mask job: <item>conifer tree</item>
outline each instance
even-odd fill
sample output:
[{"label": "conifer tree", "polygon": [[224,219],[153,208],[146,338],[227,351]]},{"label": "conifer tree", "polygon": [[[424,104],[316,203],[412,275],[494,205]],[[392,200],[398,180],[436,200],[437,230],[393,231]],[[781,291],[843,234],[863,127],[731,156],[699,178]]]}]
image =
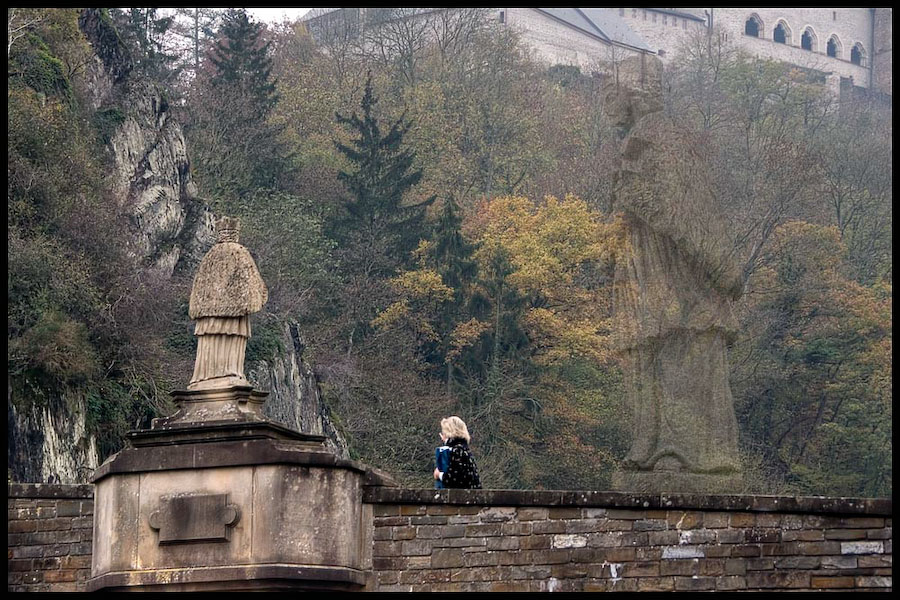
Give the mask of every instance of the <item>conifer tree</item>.
[{"label": "conifer tree", "polygon": [[271,76],[270,42],[263,40],[263,25],[251,21],[244,9],[231,9],[224,15],[217,43],[209,58],[216,70],[212,80],[213,86],[233,92],[237,91],[250,97],[261,118],[266,117],[278,101],[275,82]]},{"label": "conifer tree", "polygon": [[187,129],[189,145],[194,149],[194,162],[199,180],[206,193],[217,199],[231,201],[254,197],[258,189],[276,189],[290,170],[290,158],[279,138],[282,128],[272,123],[269,117],[278,100],[274,79],[271,74],[272,62],[269,53],[270,43],[264,39],[264,25],[251,21],[244,10],[231,9],[223,16],[217,42],[208,54],[209,69],[198,78],[190,100],[191,122]]},{"label": "conifer tree", "polygon": [[424,235],[425,208],[433,201],[434,196],[415,204],[404,204],[404,196],[422,178],[422,171],[413,168],[415,153],[404,145],[404,138],[411,124],[403,117],[392,123],[384,134],[372,110],[378,102],[369,76],[361,104],[362,115],[344,116],[336,113],[337,121],[351,129],[356,136],[349,145],[338,143],[337,148],[350,161],[351,169],[339,172],[338,176],[351,194],[346,206],[346,216],[338,225],[334,236],[346,246],[354,246],[362,252],[381,255],[383,259],[370,273],[383,276],[391,275],[396,268],[411,263],[410,254]]},{"label": "conifer tree", "polygon": [[172,68],[175,57],[167,52],[164,46],[163,40],[174,20],[172,16],[160,16],[157,8],[131,8],[127,9],[114,9],[111,13],[118,23],[122,38],[135,60],[135,65],[145,73],[158,80],[165,80],[174,75]]}]

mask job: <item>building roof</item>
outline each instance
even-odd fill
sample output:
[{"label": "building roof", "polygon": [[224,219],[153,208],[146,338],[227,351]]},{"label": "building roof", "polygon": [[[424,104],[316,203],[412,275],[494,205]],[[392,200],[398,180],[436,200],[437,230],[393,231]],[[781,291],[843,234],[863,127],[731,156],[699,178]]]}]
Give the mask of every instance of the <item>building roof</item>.
[{"label": "building roof", "polygon": [[645,10],[653,11],[687,19],[691,19],[701,22],[706,22],[707,18],[704,9],[694,8],[646,8]]},{"label": "building roof", "polygon": [[650,52],[653,51],[644,40],[630,29],[626,22],[611,10],[598,8],[537,8],[537,10],[594,37],[598,37],[603,40]]}]

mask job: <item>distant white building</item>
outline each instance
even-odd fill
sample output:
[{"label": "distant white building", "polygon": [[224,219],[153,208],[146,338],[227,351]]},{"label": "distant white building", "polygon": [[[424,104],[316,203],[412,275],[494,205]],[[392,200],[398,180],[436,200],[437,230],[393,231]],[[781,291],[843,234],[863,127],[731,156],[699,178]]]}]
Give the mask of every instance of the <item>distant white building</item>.
[{"label": "distant white building", "polygon": [[[616,62],[629,55],[655,54],[665,62],[677,60],[679,48],[688,36],[716,27],[737,47],[755,56],[782,61],[820,72],[834,90],[857,87],[873,90],[888,96],[892,96],[892,8],[491,8],[484,14],[502,26],[514,29],[535,52],[537,58],[547,63],[573,65],[589,71],[603,63]],[[336,9],[323,13],[311,13],[307,20],[312,31],[329,21],[341,20],[361,29],[376,15],[383,20],[386,9]],[[403,18],[416,18],[446,9],[419,9],[415,14]]]}]

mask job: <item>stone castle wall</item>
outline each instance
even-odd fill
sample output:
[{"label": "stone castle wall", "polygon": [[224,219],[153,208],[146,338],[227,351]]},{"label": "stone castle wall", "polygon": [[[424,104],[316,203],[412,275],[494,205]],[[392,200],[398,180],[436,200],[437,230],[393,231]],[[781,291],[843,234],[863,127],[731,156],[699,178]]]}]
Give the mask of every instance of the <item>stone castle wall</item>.
[{"label": "stone castle wall", "polygon": [[536,59],[551,65],[562,64],[579,66],[583,70],[595,70],[600,63],[617,62],[632,55],[641,54],[621,47],[612,46],[575,29],[531,8],[509,8],[505,10],[505,23],[520,35],[523,42],[534,50]]},{"label": "stone castle wall", "polygon": [[660,53],[660,58],[668,64],[677,55],[680,47],[686,39],[700,31],[706,31],[705,22],[641,8],[626,8],[622,9],[613,9],[626,23],[631,29],[645,40],[655,52]]},{"label": "stone castle wall", "polygon": [[412,490],[373,488],[363,499],[374,504],[374,564],[377,591],[673,591],[754,590],[884,590],[892,588],[892,522],[890,500],[860,503],[844,499],[735,496],[635,496],[623,493],[442,490]]},{"label": "stone castle wall", "polygon": [[[477,490],[419,490],[368,486],[362,496],[373,517],[366,539],[372,538],[370,591],[561,591],[720,590],[892,590],[892,500],[867,500],[757,496],[659,496],[604,492]],[[8,591],[83,591],[90,576],[93,488],[87,485],[9,484]]]},{"label": "stone castle wall", "polygon": [[[795,8],[718,8],[705,10],[712,12],[713,23],[724,31],[728,40],[744,51],[758,57],[787,62],[830,74],[830,84],[837,92],[841,78],[852,80],[852,85],[867,88],[873,76],[877,90],[890,95],[892,74],[892,10],[860,8],[825,8],[817,9]],[[601,62],[616,62],[638,52],[608,45],[530,8],[504,9],[506,23],[520,34],[524,42],[534,50],[537,58],[549,64],[572,64],[588,70]],[[658,11],[641,8],[610,8],[668,64],[679,57],[682,45],[693,35],[706,30],[706,22]],[[752,14],[763,20],[759,38],[745,35],[745,23]],[[789,28],[789,38],[786,44],[776,43],[773,38],[775,25],[783,21]],[[850,49],[857,43],[865,50],[862,65],[851,64]],[[809,26],[814,33],[813,50],[801,49],[801,36]],[[839,41],[838,57],[829,57],[826,52],[826,43],[834,34]],[[875,42],[873,47],[873,13]],[[870,73],[870,65],[874,65],[874,72]]]},{"label": "stone castle wall", "polygon": [[[781,8],[766,8],[750,9],[724,8],[713,10],[713,26],[721,27],[736,46],[755,56],[787,62],[833,74],[840,77],[851,78],[855,86],[868,87],[869,83],[868,61],[872,59],[871,36],[872,20],[870,10],[861,8],[829,8],[825,9]],[[745,34],[745,23],[752,14],[758,16],[763,22],[759,39]],[[774,30],[779,21],[785,21],[790,31],[790,36],[785,45],[773,41]],[[866,59],[862,66],[850,63],[850,50],[856,43],[860,43],[865,51]],[[826,43],[834,33],[841,42],[838,58],[826,56]],[[801,36],[808,26],[816,33],[812,52],[801,48]]]},{"label": "stone castle wall", "polygon": [[875,8],[875,46],[873,54],[874,84],[876,89],[883,94],[892,95],[892,8]]},{"label": "stone castle wall", "polygon": [[57,592],[84,591],[91,567],[93,520],[93,485],[9,484],[8,503],[8,592]]}]

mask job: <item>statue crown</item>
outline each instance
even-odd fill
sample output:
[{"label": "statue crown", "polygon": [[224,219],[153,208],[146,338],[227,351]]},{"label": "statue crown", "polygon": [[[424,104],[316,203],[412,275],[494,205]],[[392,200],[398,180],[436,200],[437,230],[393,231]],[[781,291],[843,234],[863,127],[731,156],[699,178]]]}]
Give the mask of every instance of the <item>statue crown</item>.
[{"label": "statue crown", "polygon": [[238,243],[239,241],[240,229],[240,222],[238,218],[224,216],[220,218],[216,221],[217,237],[217,243],[229,242]]}]

